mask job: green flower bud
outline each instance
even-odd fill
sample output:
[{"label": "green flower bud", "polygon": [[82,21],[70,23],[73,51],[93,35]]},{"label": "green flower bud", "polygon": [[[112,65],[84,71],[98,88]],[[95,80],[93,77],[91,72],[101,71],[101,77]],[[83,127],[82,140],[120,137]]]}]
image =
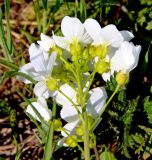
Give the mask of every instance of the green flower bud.
[{"label": "green flower bud", "polygon": [[124,85],[128,83],[129,81],[129,74],[128,73],[124,73],[121,71],[119,72],[118,72],[116,76],[116,80],[119,86],[120,85]]},{"label": "green flower bud", "polygon": [[58,89],[58,81],[54,78],[50,77],[52,78],[50,78],[46,80],[46,84],[50,91],[54,91]]},{"label": "green flower bud", "polygon": [[61,120],[57,119],[56,119],[53,121],[54,125],[54,130],[58,132],[62,131],[61,130],[62,124]]},{"label": "green flower bud", "polygon": [[70,137],[69,135],[65,141],[66,144],[70,147],[75,148],[77,145],[77,137],[75,135],[71,135]]},{"label": "green flower bud", "polygon": [[74,56],[78,55],[81,51],[81,45],[76,41],[73,42],[75,43],[70,44],[70,51],[73,56]]},{"label": "green flower bud", "polygon": [[76,132],[78,136],[82,136],[83,134],[83,125],[82,124],[80,125],[76,128]]},{"label": "green flower bud", "polygon": [[95,47],[93,46],[89,46],[89,54],[91,57],[95,57],[96,56],[95,53]]},{"label": "green flower bud", "polygon": [[99,58],[104,59],[106,56],[108,52],[108,47],[105,45],[98,45],[100,46],[96,46],[95,49],[95,55],[101,57]]},{"label": "green flower bud", "polygon": [[95,65],[96,69],[99,74],[102,74],[109,71],[110,67],[110,66],[109,62],[101,61],[99,62]]},{"label": "green flower bud", "polygon": [[85,59],[89,59],[89,48],[87,47],[88,48],[84,48],[83,53],[84,54],[82,54],[84,59],[87,60]]}]

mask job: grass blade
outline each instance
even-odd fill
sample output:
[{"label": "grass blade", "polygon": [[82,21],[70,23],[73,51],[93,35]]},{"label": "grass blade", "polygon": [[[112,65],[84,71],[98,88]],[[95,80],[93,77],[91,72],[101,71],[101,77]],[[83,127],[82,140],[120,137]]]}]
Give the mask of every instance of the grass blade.
[{"label": "grass blade", "polygon": [[2,18],[3,20],[2,9],[0,6],[0,38],[1,44],[4,50],[4,56],[8,61],[12,61],[10,54],[9,49],[7,45],[6,38],[5,40],[5,35],[3,25]]},{"label": "grass blade", "polygon": [[42,0],[42,3],[45,10],[47,10],[48,0]]},{"label": "grass blade", "polygon": [[5,65],[3,66],[16,70],[20,69],[17,67],[19,66],[17,66],[14,64],[2,58],[0,58],[0,64]]},{"label": "grass blade", "polygon": [[6,22],[7,36],[7,44],[9,51],[10,54],[12,54],[12,46],[13,46],[11,37],[10,22],[10,0],[5,0],[5,8]]},{"label": "grass blade", "polygon": [[34,1],[33,2],[33,6],[35,11],[36,17],[38,28],[38,32],[40,35],[41,31],[41,26],[40,13],[40,5],[38,0]]}]

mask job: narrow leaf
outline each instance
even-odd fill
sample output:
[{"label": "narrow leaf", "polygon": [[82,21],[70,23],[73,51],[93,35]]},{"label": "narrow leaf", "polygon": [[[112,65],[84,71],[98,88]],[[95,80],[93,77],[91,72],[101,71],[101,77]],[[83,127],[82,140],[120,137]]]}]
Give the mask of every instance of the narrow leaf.
[{"label": "narrow leaf", "polygon": [[2,10],[0,6],[0,41],[2,46],[4,50],[4,55],[5,57],[8,61],[12,61],[10,55],[9,49],[7,45],[6,38],[5,40],[5,35],[3,25],[2,18],[3,20]]},{"label": "narrow leaf", "polygon": [[5,8],[6,22],[7,36],[7,44],[9,51],[10,54],[12,54],[12,45],[13,47],[12,42],[11,36],[10,23],[10,0],[5,0]]},{"label": "narrow leaf", "polygon": [[48,0],[42,0],[43,6],[45,10],[47,10]]}]

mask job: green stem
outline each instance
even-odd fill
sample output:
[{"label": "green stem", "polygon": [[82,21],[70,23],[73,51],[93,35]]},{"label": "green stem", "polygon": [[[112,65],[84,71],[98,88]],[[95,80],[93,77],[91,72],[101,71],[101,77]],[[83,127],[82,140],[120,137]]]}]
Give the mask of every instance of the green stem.
[{"label": "green stem", "polygon": [[44,152],[44,160],[50,160],[52,156],[53,150],[53,141],[54,127],[54,123],[53,123],[56,116],[56,104],[53,100],[52,116],[52,120],[50,125],[48,134],[47,141]]},{"label": "green stem", "polygon": [[44,9],[43,18],[43,33],[45,34],[46,33],[47,21],[47,10]]},{"label": "green stem", "polygon": [[89,130],[91,130],[97,125],[100,120],[101,116],[105,110],[106,108],[109,104],[115,95],[118,91],[120,87],[118,84],[115,90],[111,96],[108,100],[107,102],[103,107],[102,111],[100,113],[91,127],[91,129]]},{"label": "green stem", "polygon": [[84,136],[84,154],[85,160],[90,160],[90,150],[89,143],[90,145],[89,141],[90,143],[89,137],[88,122],[88,116],[86,111],[85,110],[83,114],[84,116],[83,130]]},{"label": "green stem", "polygon": [[76,64],[76,71],[77,77],[76,77],[78,89],[78,95],[80,99],[80,105],[82,108],[83,120],[84,118],[83,125],[84,141],[84,154],[85,160],[90,160],[90,153],[89,140],[90,142],[89,137],[88,121],[88,115],[86,109],[86,99],[84,95],[86,95],[83,92],[83,88],[81,84],[81,78],[80,67],[77,59]]},{"label": "green stem", "polygon": [[[96,69],[88,78],[90,79],[89,84],[85,93],[85,94],[84,98],[85,96],[85,100],[87,96],[90,88],[93,82],[95,74],[96,74]],[[88,81],[87,79],[86,83]]]}]

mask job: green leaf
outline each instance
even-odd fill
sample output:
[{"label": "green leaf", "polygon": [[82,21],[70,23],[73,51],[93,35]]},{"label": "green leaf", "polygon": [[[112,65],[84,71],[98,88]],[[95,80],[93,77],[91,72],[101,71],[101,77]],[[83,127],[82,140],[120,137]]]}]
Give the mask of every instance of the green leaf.
[{"label": "green leaf", "polygon": [[152,42],[151,40],[151,43],[150,43],[145,56],[144,61],[142,65],[142,71],[144,74],[147,68],[149,59],[150,49]]},{"label": "green leaf", "polygon": [[113,153],[109,151],[106,149],[105,150],[105,151],[101,153],[100,158],[100,160],[116,160],[116,159]]},{"label": "green leaf", "polygon": [[146,29],[149,31],[152,30],[152,21],[148,22],[147,23]]},{"label": "green leaf", "polygon": [[5,37],[5,35],[3,26],[3,22],[2,19],[3,21],[2,9],[0,6],[0,41],[2,46],[4,50],[4,54],[5,58],[9,61],[12,61],[10,54],[9,47],[8,49],[7,43]]},{"label": "green leaf", "polygon": [[0,64],[5,65],[3,66],[7,67],[11,69],[18,70],[19,69],[18,66],[17,66],[11,62],[2,58],[0,58]]},{"label": "green leaf", "polygon": [[130,130],[131,125],[133,120],[133,116],[135,111],[138,104],[139,97],[137,97],[137,99],[132,100],[129,104],[129,105],[128,109],[123,117],[123,121],[125,126],[124,126],[123,141],[123,148],[124,154],[127,158],[131,158],[129,154],[128,149],[129,144],[128,144],[129,142],[128,141]]},{"label": "green leaf", "polygon": [[41,31],[41,26],[40,13],[40,7],[39,0],[35,0],[37,1],[33,1],[33,6],[35,11],[37,23],[38,25],[38,32],[40,35]]},{"label": "green leaf", "polygon": [[146,97],[144,100],[144,111],[146,112],[149,123],[152,124],[152,101],[149,100],[149,97]]},{"label": "green leaf", "polygon": [[6,27],[7,31],[7,44],[9,51],[10,54],[12,54],[12,46],[13,46],[11,37],[10,22],[10,0],[5,0],[5,9],[6,21],[6,25],[7,29]]},{"label": "green leaf", "polygon": [[48,0],[42,0],[42,3],[45,10],[47,10]]}]

